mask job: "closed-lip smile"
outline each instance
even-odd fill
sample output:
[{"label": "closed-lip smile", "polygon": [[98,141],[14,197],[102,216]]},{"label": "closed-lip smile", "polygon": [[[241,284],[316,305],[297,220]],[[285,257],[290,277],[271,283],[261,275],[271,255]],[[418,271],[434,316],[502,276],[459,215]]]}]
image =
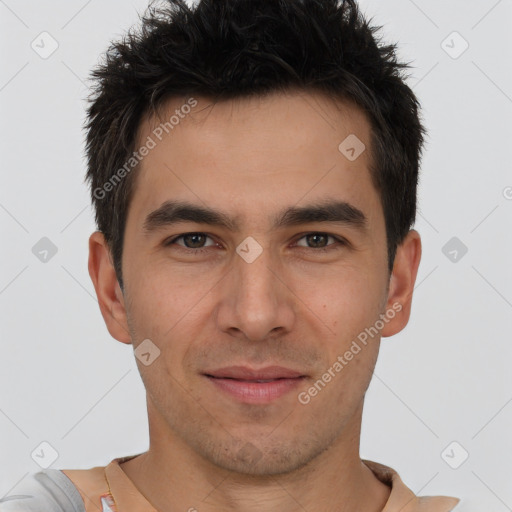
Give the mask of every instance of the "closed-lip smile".
[{"label": "closed-lip smile", "polygon": [[257,404],[264,404],[276,400],[293,389],[306,378],[306,375],[298,371],[279,366],[269,366],[259,369],[254,369],[244,366],[231,366],[208,371],[203,373],[216,387],[241,402]]}]

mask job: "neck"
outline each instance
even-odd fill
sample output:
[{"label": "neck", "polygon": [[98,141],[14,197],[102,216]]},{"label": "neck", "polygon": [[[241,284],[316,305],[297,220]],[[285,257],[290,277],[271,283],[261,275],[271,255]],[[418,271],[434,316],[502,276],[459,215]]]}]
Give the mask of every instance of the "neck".
[{"label": "neck", "polygon": [[197,510],[204,512],[258,512],[279,510],[283,512],[295,512],[302,509],[311,512],[352,512],[360,510],[367,512],[381,512],[390,494],[390,488],[378,480],[373,473],[359,458],[359,445],[362,404],[360,410],[351,423],[347,425],[329,448],[305,465],[285,474],[261,475],[240,474],[215,465],[200,455],[158,421],[150,421],[150,450],[120,465],[123,470],[141,493],[158,511],[167,512]]}]

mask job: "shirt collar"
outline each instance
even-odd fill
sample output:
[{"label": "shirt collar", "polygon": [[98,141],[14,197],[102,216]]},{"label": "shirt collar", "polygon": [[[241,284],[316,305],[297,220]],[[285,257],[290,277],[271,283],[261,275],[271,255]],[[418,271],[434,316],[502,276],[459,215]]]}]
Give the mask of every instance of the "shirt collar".
[{"label": "shirt collar", "polygon": [[405,485],[396,471],[389,467],[379,463],[363,459],[362,461],[366,466],[370,468],[377,478],[382,482],[391,487],[391,492],[388,500],[382,512],[449,512],[460,502],[459,498],[444,496],[416,496],[413,491]]},{"label": "shirt collar", "polygon": [[[395,470],[382,464],[368,460],[361,461],[371,470],[380,481],[391,487],[391,493],[382,512],[449,512],[459,503],[460,499],[446,496],[428,496],[418,497],[405,485]],[[117,512],[158,512],[138,490],[121,468],[120,464],[137,456],[133,455],[114,459],[104,468],[110,487],[111,492],[117,507]]]}]

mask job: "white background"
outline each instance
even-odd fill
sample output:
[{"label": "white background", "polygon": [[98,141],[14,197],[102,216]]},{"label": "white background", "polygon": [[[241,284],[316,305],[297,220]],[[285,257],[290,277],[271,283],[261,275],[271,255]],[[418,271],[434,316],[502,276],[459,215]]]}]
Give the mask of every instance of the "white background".
[{"label": "white background", "polygon": [[[382,341],[380,357],[367,395],[361,443],[361,456],[394,467],[408,486],[419,495],[445,494],[464,498],[458,510],[512,511],[512,373],[510,369],[512,358],[512,176],[510,158],[512,139],[512,1],[362,0],[362,10],[382,26],[384,41],[400,41],[400,57],[413,63],[409,83],[422,103],[425,125],[429,131],[420,180],[417,228],[422,237],[423,251],[410,323],[402,333]],[[149,448],[144,390],[130,348],[112,339],[103,322],[87,270],[87,239],[95,227],[86,184],[82,126],[87,91],[85,79],[110,41],[135,22],[147,4],[146,0],[53,0],[49,2],[0,0],[0,146],[1,150],[0,225],[2,237],[0,269],[0,330],[2,354],[0,361],[0,496],[13,491],[27,473],[40,469],[30,454],[45,440],[59,453],[53,468],[87,468],[108,463],[115,457],[139,453]],[[42,59],[30,46],[43,30],[49,32],[60,46],[48,59]],[[59,250],[47,263],[40,262],[31,249],[42,237],[48,237]],[[451,261],[441,249],[455,236],[469,249],[457,262]],[[461,457],[464,449],[470,456],[457,470],[451,468]],[[458,444],[443,460],[442,451],[455,440]],[[470,47],[456,59],[465,42],[452,32],[457,31]]]}]

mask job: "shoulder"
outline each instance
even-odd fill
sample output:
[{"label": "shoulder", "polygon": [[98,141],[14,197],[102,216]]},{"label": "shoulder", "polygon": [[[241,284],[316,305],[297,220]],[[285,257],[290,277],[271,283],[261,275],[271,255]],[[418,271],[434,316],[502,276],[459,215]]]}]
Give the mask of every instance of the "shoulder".
[{"label": "shoulder", "polygon": [[0,499],[0,512],[97,512],[102,508],[98,497],[108,489],[104,475],[104,467],[97,467],[86,470],[68,470],[48,469],[34,473],[30,473],[7,495]]},{"label": "shoulder", "polygon": [[71,480],[60,470],[54,469],[47,469],[36,473],[30,473],[7,495],[0,499],[0,512],[39,512],[43,510],[46,512],[86,512],[83,499]]},{"label": "shoulder", "polygon": [[100,496],[108,491],[108,485],[106,481],[104,470],[105,466],[100,466],[89,469],[83,470],[61,470],[64,474],[73,484],[80,494],[84,507],[83,512],[97,512],[102,509],[102,505],[100,501]]},{"label": "shoulder", "polygon": [[379,480],[391,487],[391,493],[384,509],[385,512],[399,511],[404,512],[449,512],[455,509],[461,500],[460,498],[449,496],[418,496],[408,487],[404,483],[397,472],[391,467],[369,460],[363,459],[362,461],[374,474]]}]

